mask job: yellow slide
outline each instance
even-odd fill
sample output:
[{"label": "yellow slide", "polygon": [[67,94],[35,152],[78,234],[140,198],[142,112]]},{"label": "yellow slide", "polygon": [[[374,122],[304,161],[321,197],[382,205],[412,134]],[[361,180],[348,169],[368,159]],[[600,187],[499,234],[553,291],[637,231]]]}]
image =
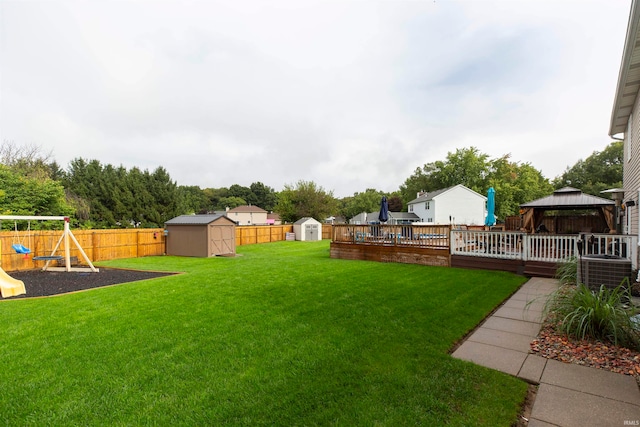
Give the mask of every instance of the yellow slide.
[{"label": "yellow slide", "polygon": [[[10,276],[0,267],[0,292],[3,298],[20,295],[22,294],[26,294],[26,290],[23,281],[17,280]],[[0,253],[0,260],[1,258],[1,251]]]},{"label": "yellow slide", "polygon": [[20,295],[26,293],[24,282],[20,280],[15,279],[7,274],[1,267],[0,270],[0,288],[1,294],[3,298]]}]

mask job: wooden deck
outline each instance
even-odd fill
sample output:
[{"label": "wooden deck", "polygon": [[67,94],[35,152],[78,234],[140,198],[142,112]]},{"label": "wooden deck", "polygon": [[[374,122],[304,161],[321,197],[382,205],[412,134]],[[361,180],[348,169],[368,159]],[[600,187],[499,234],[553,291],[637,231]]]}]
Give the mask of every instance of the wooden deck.
[{"label": "wooden deck", "polygon": [[332,258],[406,263],[463,268],[471,268],[506,271],[529,276],[554,277],[558,264],[578,255],[578,242],[581,237],[586,239],[582,242],[585,254],[599,254],[616,255],[631,260],[635,264],[637,242],[633,236],[604,234],[574,235],[529,234],[518,232],[510,232],[475,230],[452,230],[449,226],[373,225],[333,225],[330,255]]}]

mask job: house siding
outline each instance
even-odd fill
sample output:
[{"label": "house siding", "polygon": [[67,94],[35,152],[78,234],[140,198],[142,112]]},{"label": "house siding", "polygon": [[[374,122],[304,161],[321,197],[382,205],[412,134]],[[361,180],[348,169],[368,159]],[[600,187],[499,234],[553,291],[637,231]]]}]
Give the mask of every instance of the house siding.
[{"label": "house siding", "polygon": [[638,202],[640,201],[640,119],[637,112],[640,111],[640,97],[638,97],[634,105],[628,128],[629,130],[625,135],[624,146],[623,185],[625,192],[624,200],[634,200],[636,205],[626,209],[627,220],[625,222],[625,226],[629,228],[625,230],[628,234],[635,235],[639,235],[640,228],[639,223],[640,219]]},{"label": "house siding", "polygon": [[[470,225],[483,225],[486,211],[486,197],[462,185],[457,185],[435,195],[429,200],[424,200],[417,199],[410,204],[413,208],[413,212],[419,217],[421,222],[430,223],[437,225],[451,224],[452,223]],[[429,210],[426,206],[427,201],[429,204]]]}]

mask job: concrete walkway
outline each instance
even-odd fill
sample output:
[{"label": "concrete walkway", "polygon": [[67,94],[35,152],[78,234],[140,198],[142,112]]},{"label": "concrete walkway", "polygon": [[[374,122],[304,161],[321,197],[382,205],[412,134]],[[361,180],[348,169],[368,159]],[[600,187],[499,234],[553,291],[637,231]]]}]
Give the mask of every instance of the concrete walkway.
[{"label": "concrete walkway", "polygon": [[640,425],[640,391],[634,377],[543,358],[530,352],[530,342],[535,339],[541,327],[542,311],[549,294],[558,288],[558,283],[555,279],[532,278],[524,285],[492,315],[453,353],[454,357],[507,373],[539,386],[529,420],[529,426],[560,426],[567,427]]}]

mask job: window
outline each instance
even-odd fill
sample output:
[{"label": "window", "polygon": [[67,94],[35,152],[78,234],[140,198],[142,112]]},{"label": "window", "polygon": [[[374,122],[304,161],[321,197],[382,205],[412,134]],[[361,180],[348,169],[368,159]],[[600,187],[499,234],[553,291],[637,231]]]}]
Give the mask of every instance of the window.
[{"label": "window", "polygon": [[427,218],[427,222],[429,223],[433,223],[433,218]]},{"label": "window", "polygon": [[413,204],[410,204],[408,207],[408,212],[413,212]]},{"label": "window", "polygon": [[425,202],[425,209],[428,210],[430,209],[430,201],[426,201],[428,202]]}]

